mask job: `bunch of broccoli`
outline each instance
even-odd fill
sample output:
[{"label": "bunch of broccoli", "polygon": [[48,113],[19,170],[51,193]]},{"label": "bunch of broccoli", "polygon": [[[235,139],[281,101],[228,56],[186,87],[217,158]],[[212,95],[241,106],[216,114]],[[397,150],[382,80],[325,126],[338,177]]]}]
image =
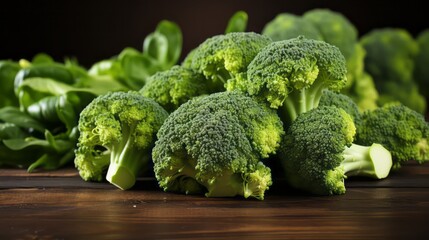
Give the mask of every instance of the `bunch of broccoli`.
[{"label": "bunch of broccoli", "polygon": [[[87,181],[108,181],[122,190],[130,189],[147,170],[152,170],[159,185],[164,191],[192,194],[203,194],[208,197],[235,197],[264,199],[266,192],[276,181],[270,167],[280,163],[282,175],[290,186],[317,195],[334,195],[346,193],[345,180],[350,177],[359,176],[380,179],[386,178],[392,169],[397,171],[406,161],[413,160],[423,163],[429,160],[429,124],[420,112],[423,101],[413,97],[394,104],[376,105],[376,100],[382,103],[400,99],[403,85],[415,89],[414,80],[423,87],[429,79],[425,65],[428,49],[428,32],[422,33],[414,43],[403,31],[376,31],[359,40],[354,26],[341,14],[325,9],[315,9],[300,16],[282,13],[264,27],[263,34],[246,31],[247,13],[240,11],[231,18],[224,33],[210,37],[188,53],[181,64],[177,64],[180,55],[182,42],[180,29],[173,23],[164,20],[144,41],[143,52],[127,48],[116,57],[94,64],[88,72],[78,66],[50,66],[47,71],[24,61],[19,64],[8,61],[0,61],[0,79],[7,79],[6,89],[12,89],[17,99],[0,96],[0,103],[8,107],[0,109],[0,159],[11,153],[10,146],[17,145],[15,139],[29,139],[34,138],[24,127],[30,127],[40,134],[50,124],[40,125],[39,119],[59,123],[43,133],[51,148],[67,150],[67,158],[72,157],[81,177]],[[24,145],[37,156],[45,154],[43,150],[22,141],[18,144]],[[65,129],[58,136],[74,137],[71,143],[50,133]],[[17,164],[24,164],[23,155],[14,154],[12,160]],[[41,77],[47,78],[50,87],[46,90],[40,85]],[[47,56],[39,56],[36,62],[50,61]],[[407,108],[406,100],[411,100],[417,107]],[[379,98],[376,86],[383,90]],[[49,89],[62,91],[59,96]],[[48,78],[54,78],[62,83],[54,83]],[[69,146],[77,141],[76,149]]]}]

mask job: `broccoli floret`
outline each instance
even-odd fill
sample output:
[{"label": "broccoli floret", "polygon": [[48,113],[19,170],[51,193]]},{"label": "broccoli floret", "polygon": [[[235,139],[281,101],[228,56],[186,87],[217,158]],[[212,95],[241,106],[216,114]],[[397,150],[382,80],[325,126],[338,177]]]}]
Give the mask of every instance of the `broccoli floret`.
[{"label": "broccoli floret", "polygon": [[344,181],[348,176],[362,176],[380,179],[387,177],[390,171],[392,164],[391,154],[381,145],[375,143],[367,146],[352,144],[356,129],[350,116],[344,110],[335,107],[321,106],[300,115],[292,124],[285,135],[284,140],[280,149],[280,157],[285,173],[286,179],[291,186],[314,194],[323,195],[335,195],[344,194],[346,190],[345,188]]},{"label": "broccoli floret", "polygon": [[415,59],[415,67],[414,76],[417,83],[418,83],[420,92],[429,100],[429,70],[428,66],[429,60],[429,28],[419,34],[416,39],[417,43],[419,47],[419,52]]},{"label": "broccoli floret", "polygon": [[346,75],[346,63],[344,58],[338,48],[325,42],[321,41],[313,40],[300,36],[301,37],[281,41],[273,42],[262,50],[258,54],[248,66],[247,77],[237,79],[236,83],[233,87],[245,92],[252,96],[256,96],[263,99],[269,103],[271,108],[279,109],[285,124],[288,125],[300,114],[318,106],[323,89],[340,90],[345,84],[347,80]]},{"label": "broccoli floret", "polygon": [[194,98],[182,105],[169,116],[158,132],[158,139],[155,144],[152,154],[155,175],[160,185],[165,191],[178,192],[189,194],[204,194],[208,197],[227,197],[236,195],[264,199],[264,192],[268,189],[272,182],[270,169],[263,164],[261,159],[269,157],[270,154],[274,154],[279,145],[283,132],[282,124],[276,112],[244,94],[236,92],[222,92]]},{"label": "broccoli floret", "polygon": [[429,134],[429,124],[425,120],[423,116],[415,111],[401,104],[389,104],[372,111],[365,112],[362,116],[362,125],[358,130],[356,142],[364,145],[372,142],[376,142],[381,144],[387,148],[392,154],[394,169],[398,169],[403,163],[412,160],[416,160],[421,163],[429,160],[429,146],[428,142]]},{"label": "broccoli floret", "polygon": [[[271,42],[271,38],[252,32],[234,32],[226,34],[213,36],[202,43],[193,51],[191,64],[187,63],[192,68],[203,73],[205,77],[213,81],[220,86],[222,86],[229,81],[228,80],[233,79],[239,75],[245,74],[248,65],[260,50]],[[190,62],[189,58],[184,62]]]},{"label": "broccoli floret", "polygon": [[222,91],[211,84],[202,74],[197,72],[194,70],[179,66],[173,66],[171,69],[154,74],[148,79],[148,83],[139,92],[144,96],[153,99],[168,111],[171,112],[178,108],[181,105],[193,97],[218,91]]},{"label": "broccoli floret", "polygon": [[265,25],[262,31],[262,34],[270,37],[274,41],[278,41],[285,40],[297,37],[301,35],[305,36],[306,38],[318,40],[323,40],[322,36],[316,27],[310,22],[303,19],[299,16],[293,14],[287,13],[280,13],[272,20]]},{"label": "broccoli floret", "polygon": [[346,95],[329,90],[325,89],[319,103],[319,106],[332,106],[343,109],[343,110],[351,116],[354,122],[355,127],[359,129],[359,128],[361,124],[361,114],[357,105],[351,98]]},{"label": "broccoli floret", "polygon": [[106,168],[108,168],[106,178],[110,182],[114,185],[123,190],[131,188],[135,184],[136,178],[143,171],[145,166],[149,163],[151,152],[156,137],[156,133],[169,114],[158,104],[151,99],[142,96],[136,92],[111,92],[96,98],[84,108],[80,115],[78,127],[80,134],[75,157],[75,165],[78,170],[80,175],[84,180],[101,181]]}]

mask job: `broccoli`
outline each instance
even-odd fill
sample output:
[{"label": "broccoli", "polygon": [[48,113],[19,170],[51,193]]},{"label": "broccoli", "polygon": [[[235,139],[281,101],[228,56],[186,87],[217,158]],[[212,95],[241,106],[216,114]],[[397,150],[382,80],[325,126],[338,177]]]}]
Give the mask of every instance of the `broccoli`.
[{"label": "broccoli", "polygon": [[280,160],[283,166],[287,182],[293,187],[313,194],[322,195],[337,195],[344,194],[346,190],[345,188],[344,181],[347,177],[354,176],[361,176],[379,179],[387,177],[390,171],[392,164],[392,160],[390,152],[381,145],[373,142],[370,146],[365,146],[354,144],[353,141],[356,130],[352,119],[343,109],[330,106],[321,106],[300,115],[292,124],[285,135],[280,150]]},{"label": "broccoli", "polygon": [[319,106],[332,106],[343,109],[343,110],[351,116],[354,122],[356,128],[359,129],[359,128],[361,124],[361,114],[357,105],[349,96],[329,90],[325,89],[319,103]]},{"label": "broccoli", "polygon": [[414,77],[419,86],[419,89],[424,96],[429,100],[429,70],[428,66],[429,60],[429,29],[424,30],[417,36],[416,40],[419,47],[419,52],[415,59],[415,64]]},{"label": "broccoli", "polygon": [[318,29],[310,22],[303,19],[299,16],[293,14],[287,13],[280,13],[272,20],[265,25],[262,31],[262,34],[270,37],[274,41],[278,41],[285,40],[297,37],[301,35],[305,36],[306,38],[318,40],[323,40],[322,36]]},{"label": "broccoli", "polygon": [[271,108],[279,109],[284,123],[288,125],[300,114],[318,106],[323,89],[340,90],[345,84],[347,80],[346,73],[347,73],[345,60],[338,48],[325,42],[301,37],[281,41],[273,42],[262,50],[258,54],[248,66],[247,77],[237,78],[236,83],[234,87],[252,96],[256,96],[263,99],[269,103]]},{"label": "broccoli", "polygon": [[419,46],[408,31],[404,29],[394,28],[386,28],[382,29],[376,29],[361,37],[361,42],[367,53],[365,59],[365,71],[369,73],[373,78],[375,84],[379,94],[378,104],[381,106],[387,103],[399,101],[406,106],[420,113],[424,113],[426,108],[426,102],[424,98],[420,93],[415,78],[414,80],[415,59],[419,51]]},{"label": "broccoli", "polygon": [[401,104],[388,104],[373,111],[365,112],[362,116],[362,124],[357,133],[356,142],[360,144],[367,144],[373,142],[379,143],[386,147],[392,154],[394,169],[398,169],[405,162],[409,160],[416,160],[421,163],[429,160],[429,146],[428,142],[429,136],[429,123],[425,121],[424,116]]},{"label": "broccoli", "polygon": [[84,108],[80,115],[78,126],[80,134],[75,155],[75,165],[78,170],[81,177],[87,181],[102,181],[104,172],[108,168],[106,179],[114,185],[123,190],[131,188],[135,184],[136,178],[150,161],[151,150],[155,141],[156,133],[169,114],[158,104],[151,99],[142,96],[136,92],[110,92],[96,98]]},{"label": "broccoli", "polygon": [[218,91],[223,89],[218,89],[209,82],[202,74],[197,72],[194,70],[179,66],[173,66],[171,69],[154,74],[149,78],[147,84],[139,91],[143,96],[151,98],[161,105],[165,109],[170,112],[174,111],[176,109],[181,105],[193,97]]},{"label": "broccoli", "polygon": [[233,79],[239,75],[245,74],[248,65],[260,50],[271,42],[271,38],[252,32],[232,32],[227,34],[217,35],[207,39],[194,50],[192,52],[192,59],[186,58],[186,66],[203,73],[205,77],[211,80],[220,86],[224,86],[229,80]]},{"label": "broccoli", "polygon": [[204,194],[208,197],[222,197],[237,196],[252,197],[263,200],[265,192],[272,183],[270,168],[264,166],[261,159],[269,157],[270,154],[274,154],[280,143],[283,132],[282,123],[275,111],[247,96],[241,93],[234,91],[230,92],[222,92],[194,98],[182,105],[170,115],[160,129],[157,135],[158,139],[155,144],[152,154],[155,175],[161,188],[165,191],[178,192],[189,194]]}]

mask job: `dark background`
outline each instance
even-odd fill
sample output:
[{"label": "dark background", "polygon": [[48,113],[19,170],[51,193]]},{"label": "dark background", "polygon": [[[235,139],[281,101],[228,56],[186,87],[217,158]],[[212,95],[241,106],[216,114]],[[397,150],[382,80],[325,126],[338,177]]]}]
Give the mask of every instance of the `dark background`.
[{"label": "dark background", "polygon": [[429,11],[422,5],[424,1],[384,1],[370,0],[353,1],[339,0],[335,1],[307,0],[262,0],[258,1],[240,0],[220,0],[216,1],[190,0],[175,1],[157,0],[152,1],[118,0],[93,1],[89,0],[61,1],[46,0],[32,1],[23,0],[19,1],[2,1],[0,8],[0,59],[7,59],[18,60],[22,58],[31,59],[36,53],[45,52],[51,55],[57,60],[62,61],[64,57],[76,57],[83,66],[89,66],[96,61],[114,56],[127,46],[140,49],[145,36],[154,30],[159,21],[166,19],[176,22],[181,27],[184,38],[184,44],[183,55],[209,37],[223,32],[230,16],[238,10],[244,10],[249,14],[248,31],[260,32],[265,24],[274,18],[278,13],[285,12],[301,14],[308,10],[315,8],[328,8],[343,13],[357,28],[361,36],[374,28],[391,27],[398,27],[407,29],[414,36],[429,26]]}]

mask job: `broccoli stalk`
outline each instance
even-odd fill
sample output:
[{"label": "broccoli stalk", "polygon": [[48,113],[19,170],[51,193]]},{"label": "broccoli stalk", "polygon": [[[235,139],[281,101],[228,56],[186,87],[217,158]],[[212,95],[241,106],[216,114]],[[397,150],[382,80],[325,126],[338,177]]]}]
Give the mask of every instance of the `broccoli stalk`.
[{"label": "broccoli stalk", "polygon": [[81,113],[78,125],[80,133],[77,148],[75,152],[75,165],[78,170],[81,177],[87,181],[102,181],[106,170],[108,167],[106,178],[112,184],[123,190],[131,188],[134,184],[138,176],[142,172],[149,162],[152,146],[154,145],[156,133],[169,114],[158,104],[152,100],[142,96],[136,92],[111,92],[96,98],[89,104],[85,107]]},{"label": "broccoli stalk", "polygon": [[343,169],[346,176],[362,176],[369,177],[377,179],[382,179],[387,177],[389,173],[392,166],[392,162],[385,160],[391,158],[390,152],[385,149],[381,144],[374,143],[370,146],[364,146],[356,144],[352,144],[350,147],[346,147],[343,153],[344,160],[342,161],[340,165]]},{"label": "broccoli stalk", "polygon": [[112,144],[110,158],[110,164],[106,176],[106,180],[119,188],[123,190],[131,188],[134,184],[138,175],[139,175],[144,168],[145,163],[148,163],[150,155],[143,149],[140,150],[138,146],[134,145],[136,140],[134,134],[136,126],[134,125],[132,126],[122,125],[122,134],[121,141],[118,141]]},{"label": "broccoli stalk", "polygon": [[299,114],[306,112],[314,108],[318,107],[321,98],[323,94],[322,90],[326,88],[324,80],[318,80],[316,79],[314,83],[308,88],[303,89],[299,91],[294,91],[290,93],[288,97],[284,101],[282,111],[284,119],[288,118],[287,122],[291,122],[296,119]]}]

